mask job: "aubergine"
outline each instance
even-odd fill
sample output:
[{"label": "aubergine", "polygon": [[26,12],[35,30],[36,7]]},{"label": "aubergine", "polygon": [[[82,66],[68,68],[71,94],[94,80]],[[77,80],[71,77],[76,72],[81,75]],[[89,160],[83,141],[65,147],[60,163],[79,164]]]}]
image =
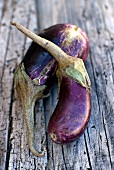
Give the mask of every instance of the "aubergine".
[{"label": "aubergine", "polygon": [[[39,89],[40,85],[41,91],[40,99],[44,95],[44,91],[50,86],[50,79],[52,83],[52,77],[54,77],[57,66],[59,68],[57,72],[58,81],[58,85],[60,89],[59,96],[59,100],[55,110],[50,119],[48,126],[48,132],[51,138],[54,142],[63,144],[66,143],[71,142],[77,139],[84,131],[88,123],[90,116],[90,110],[91,106],[90,99],[90,92],[88,88],[90,86],[90,82],[87,73],[84,68],[82,60],[85,61],[87,57],[88,53],[89,46],[88,39],[85,33],[79,28],[73,25],[67,24],[58,24],[47,29],[39,34],[42,38],[43,36],[44,43],[36,39],[39,36],[34,35],[29,31],[24,30],[21,25],[13,22],[12,24],[16,26],[20,30],[36,42],[33,42],[25,56],[24,60],[22,61],[21,66],[23,65],[24,69],[24,74],[25,72],[34,86],[33,91],[36,90],[35,95],[37,96],[33,102],[32,100],[31,106],[35,101],[37,97],[39,100],[38,94],[39,92],[35,88]],[[35,155],[42,156],[35,149],[33,146],[33,142],[34,136],[31,137],[34,127],[34,121],[29,120],[26,118],[28,127],[29,139],[29,147]],[[73,58],[82,58],[75,63],[79,63],[81,66],[80,68],[78,64],[75,64],[76,69],[74,69],[74,61]],[[27,110],[28,111],[24,110],[26,116],[24,117],[30,117],[31,113]],[[55,51],[58,45],[60,47],[58,51]],[[71,69],[68,69],[69,63],[71,63]],[[57,45],[57,46],[50,47],[53,43]],[[64,69],[59,69],[62,65]],[[33,115],[33,106],[32,108],[32,117]],[[53,42],[50,46],[50,41]],[[66,53],[68,57],[65,58]],[[67,64],[63,65],[66,61]],[[73,74],[71,73],[73,68]],[[53,56],[55,59],[54,61]]]},{"label": "aubergine", "polygon": [[82,135],[84,131],[87,126],[88,122],[90,118],[90,111],[91,107],[90,100],[90,92],[80,85],[74,81],[65,77],[63,77],[62,80],[60,87],[59,101],[49,121],[48,126],[48,132],[52,140],[57,143],[64,144],[75,141],[77,139]]}]

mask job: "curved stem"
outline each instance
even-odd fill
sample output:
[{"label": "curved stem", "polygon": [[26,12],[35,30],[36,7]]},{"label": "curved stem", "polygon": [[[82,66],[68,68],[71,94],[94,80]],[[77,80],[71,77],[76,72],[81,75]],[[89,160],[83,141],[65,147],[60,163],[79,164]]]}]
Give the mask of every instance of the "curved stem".
[{"label": "curved stem", "polygon": [[63,61],[64,62],[67,57],[67,61],[69,57],[61,48],[60,48],[56,45],[48,40],[45,39],[40,37],[41,36],[39,36],[35,34],[31,31],[26,28],[20,24],[16,22],[12,21],[11,23],[13,26],[17,26],[15,27],[27,36],[38,44],[52,54],[55,59],[56,59],[58,63]]},{"label": "curved stem", "polygon": [[15,83],[17,91],[18,92],[22,102],[22,105],[26,122],[28,133],[28,144],[31,151],[31,152],[37,156],[43,156],[43,153],[40,152],[35,149],[34,144],[34,107],[36,99],[38,99],[42,98],[43,94],[43,90],[44,91],[46,87],[45,85],[41,86],[35,85],[33,79],[32,81],[26,73],[25,73],[24,69],[24,65],[22,64],[20,64],[17,69],[15,73]]}]

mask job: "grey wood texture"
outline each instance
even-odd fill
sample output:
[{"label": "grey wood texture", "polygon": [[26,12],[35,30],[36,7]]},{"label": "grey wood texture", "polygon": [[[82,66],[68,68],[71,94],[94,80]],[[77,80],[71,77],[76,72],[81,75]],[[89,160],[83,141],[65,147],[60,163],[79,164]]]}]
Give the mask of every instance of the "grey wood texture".
[{"label": "grey wood texture", "polygon": [[[34,0],[0,0],[0,170],[69,170],[114,170],[114,1],[112,0]],[[76,141],[67,145],[57,145],[51,141],[47,133],[47,125],[50,117],[57,103],[57,87],[54,87],[49,97],[41,100],[36,103],[35,112],[35,147],[41,151],[42,147],[45,151],[44,157],[36,157],[29,151],[27,141],[27,131],[20,100],[16,94],[14,86],[14,70],[21,61],[31,42],[32,41],[9,24],[12,19],[22,24],[36,33],[40,32],[43,29],[57,23],[69,23],[74,24],[82,28],[88,34],[90,45],[89,55],[85,64],[91,79],[92,85],[92,93],[91,97],[92,105],[91,117],[87,128],[84,134]]]}]

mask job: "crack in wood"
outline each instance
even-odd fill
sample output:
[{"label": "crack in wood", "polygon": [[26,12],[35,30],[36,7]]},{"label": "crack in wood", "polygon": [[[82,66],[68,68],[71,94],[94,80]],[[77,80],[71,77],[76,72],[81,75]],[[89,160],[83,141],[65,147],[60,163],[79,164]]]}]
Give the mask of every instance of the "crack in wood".
[{"label": "crack in wood", "polygon": [[86,137],[84,133],[84,137],[85,143],[86,151],[88,159],[88,161],[90,168],[88,168],[88,169],[92,170],[92,166],[90,156],[89,150],[87,144]]},{"label": "crack in wood", "polygon": [[107,146],[108,150],[109,157],[111,169],[112,169],[112,163],[110,149],[108,139],[106,127],[104,126],[106,126],[105,121],[105,117],[102,111],[102,117],[104,129],[105,133]]},{"label": "crack in wood", "polygon": [[9,164],[10,154],[11,148],[11,144],[10,139],[12,128],[12,112],[14,97],[14,78],[13,81],[11,93],[11,98],[9,112],[9,122],[8,127],[7,142],[7,146],[6,150],[7,148],[6,153],[6,160],[5,163],[6,161],[5,166],[5,170],[8,170]]},{"label": "crack in wood", "polygon": [[66,170],[67,170],[67,165],[65,160],[64,149],[62,144],[61,148],[62,146],[62,151],[63,159],[65,167]]}]

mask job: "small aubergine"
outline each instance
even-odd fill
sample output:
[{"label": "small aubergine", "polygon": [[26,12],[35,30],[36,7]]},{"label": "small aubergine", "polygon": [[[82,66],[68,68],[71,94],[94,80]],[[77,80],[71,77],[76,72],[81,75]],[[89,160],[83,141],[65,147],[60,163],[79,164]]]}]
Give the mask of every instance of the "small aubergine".
[{"label": "small aubergine", "polygon": [[[49,64],[48,70],[49,76],[47,74],[44,70],[43,75],[47,76],[44,81],[44,77],[40,76],[43,79],[39,79],[40,72],[38,67],[40,64],[38,64],[39,53],[32,53],[32,49],[30,54],[28,49],[29,57],[25,57],[23,61],[25,68],[26,72],[29,76],[28,77],[32,79],[36,86],[37,89],[39,84],[46,87],[41,90],[43,92],[45,91],[56,69],[56,60],[58,63],[58,69],[57,73],[59,90],[60,90],[59,95],[59,101],[53,114],[49,122],[48,127],[48,132],[52,140],[57,143],[67,143],[76,140],[84,131],[86,127],[90,117],[90,90],[89,92],[90,86],[90,81],[86,70],[82,61],[86,59],[88,54],[88,39],[85,33],[79,28],[73,25],[67,24],[60,24],[56,25],[44,30],[40,35],[41,37],[38,36],[26,29],[24,27],[17,23],[12,22],[12,25],[15,25],[22,32],[28,36],[41,46],[43,47],[43,49],[37,46],[33,49],[37,51],[37,48],[40,48],[41,51],[40,56],[45,60],[50,55],[51,57],[46,64],[44,68]],[[41,155],[32,151],[35,155],[41,156]],[[35,54],[35,59],[30,58]],[[46,58],[45,56],[45,52],[47,55],[47,51],[49,52]],[[52,55],[56,59],[53,61]],[[83,58],[78,60],[77,57]],[[29,144],[30,149],[32,144]],[[57,44],[60,48],[56,47]],[[43,63],[41,61],[41,67]],[[39,93],[37,90],[35,93]],[[74,59],[71,57],[75,57]],[[49,42],[52,41],[53,43]],[[56,45],[52,44],[55,43]]]}]

